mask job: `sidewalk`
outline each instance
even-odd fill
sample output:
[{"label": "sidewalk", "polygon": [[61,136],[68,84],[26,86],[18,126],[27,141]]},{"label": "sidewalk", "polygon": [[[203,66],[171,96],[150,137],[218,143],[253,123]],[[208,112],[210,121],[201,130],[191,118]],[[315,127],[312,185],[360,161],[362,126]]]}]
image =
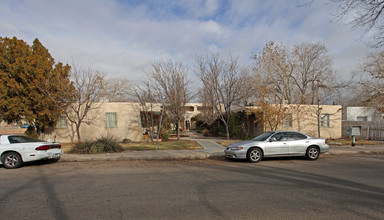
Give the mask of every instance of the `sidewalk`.
[{"label": "sidewalk", "polygon": [[[119,153],[90,154],[63,154],[60,161],[65,162],[92,161],[107,161],[130,160],[200,160],[212,158],[218,159],[219,158],[224,159],[224,151],[225,147],[217,143],[217,138],[202,137],[202,135],[190,132],[187,137],[181,139],[185,139],[197,141],[204,149],[202,150],[170,150],[148,151],[127,151]],[[384,154],[384,145],[373,145],[355,146],[353,147],[349,145],[341,146],[331,145],[328,153],[320,155],[322,156],[333,155],[348,155],[371,154]]]}]

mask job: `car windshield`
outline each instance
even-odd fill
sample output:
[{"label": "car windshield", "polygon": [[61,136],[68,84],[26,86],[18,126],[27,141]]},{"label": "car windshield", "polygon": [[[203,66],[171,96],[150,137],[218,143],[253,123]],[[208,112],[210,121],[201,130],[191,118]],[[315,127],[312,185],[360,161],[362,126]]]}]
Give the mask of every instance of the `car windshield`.
[{"label": "car windshield", "polygon": [[39,142],[44,142],[44,141],[37,139],[27,136],[21,136],[23,135],[18,136],[14,135],[15,136],[9,136],[8,138],[10,143],[22,143]]},{"label": "car windshield", "polygon": [[265,133],[264,133],[252,139],[252,141],[264,141],[270,137],[271,135],[275,133],[276,132],[267,132]]}]

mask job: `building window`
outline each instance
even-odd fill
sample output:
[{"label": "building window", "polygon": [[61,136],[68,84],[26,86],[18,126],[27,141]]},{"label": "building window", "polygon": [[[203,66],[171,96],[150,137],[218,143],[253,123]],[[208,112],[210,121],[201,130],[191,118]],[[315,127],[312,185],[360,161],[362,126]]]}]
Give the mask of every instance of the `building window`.
[{"label": "building window", "polygon": [[65,115],[60,115],[58,121],[56,125],[56,128],[67,128],[67,119]]},{"label": "building window", "polygon": [[357,116],[357,121],[367,121],[367,116]]},{"label": "building window", "polygon": [[288,128],[292,127],[292,114],[288,114],[284,117],[283,126],[283,127]]},{"label": "building window", "polygon": [[328,114],[321,114],[320,117],[320,123],[321,127],[330,127],[330,115]]},{"label": "building window", "polygon": [[117,128],[117,121],[116,112],[107,112],[106,114],[105,112],[106,120],[106,128]]}]

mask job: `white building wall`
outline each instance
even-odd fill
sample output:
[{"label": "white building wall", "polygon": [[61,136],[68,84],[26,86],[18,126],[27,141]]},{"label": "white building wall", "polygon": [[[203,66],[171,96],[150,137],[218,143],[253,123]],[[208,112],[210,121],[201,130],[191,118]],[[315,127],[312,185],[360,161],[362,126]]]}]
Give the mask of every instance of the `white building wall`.
[{"label": "white building wall", "polygon": [[358,118],[359,117],[367,117],[367,121],[374,121],[375,117],[375,110],[374,108],[364,107],[347,107],[347,121],[359,121]]}]

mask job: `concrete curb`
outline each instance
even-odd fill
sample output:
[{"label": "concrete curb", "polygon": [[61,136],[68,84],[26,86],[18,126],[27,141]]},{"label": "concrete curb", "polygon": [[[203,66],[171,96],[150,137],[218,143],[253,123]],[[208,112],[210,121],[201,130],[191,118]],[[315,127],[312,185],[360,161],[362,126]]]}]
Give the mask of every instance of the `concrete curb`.
[{"label": "concrete curb", "polygon": [[[217,159],[225,159],[224,150],[219,152],[216,149],[216,153],[212,148],[208,148],[204,150],[171,150],[149,151],[127,151],[119,153],[88,154],[84,155],[76,154],[63,154],[60,160],[62,162],[71,162],[94,161],[122,161],[145,160],[194,160]],[[367,146],[331,146],[329,152],[321,155],[327,157],[327,156],[358,155],[379,155],[384,154],[384,146],[380,145],[375,145],[371,146],[369,145]]]},{"label": "concrete curb", "polygon": [[63,154],[60,160],[62,162],[72,162],[93,161],[119,161],[142,160],[179,160],[183,159],[188,160],[197,160],[208,159],[209,155],[202,151],[193,151],[182,150],[178,151],[147,151],[127,152],[117,153],[95,154],[80,155],[74,154]]}]

